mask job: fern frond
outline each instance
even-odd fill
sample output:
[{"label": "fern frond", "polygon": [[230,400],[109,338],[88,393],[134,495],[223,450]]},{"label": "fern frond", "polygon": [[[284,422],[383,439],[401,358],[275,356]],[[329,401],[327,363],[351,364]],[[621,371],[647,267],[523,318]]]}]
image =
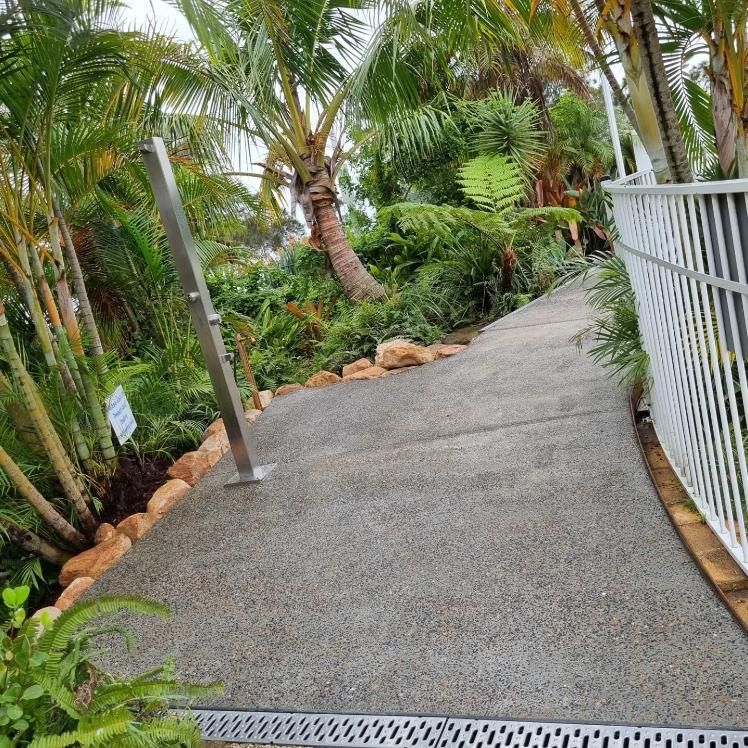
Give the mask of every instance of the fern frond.
[{"label": "fern frond", "polygon": [[93,719],[81,720],[78,729],[54,736],[50,735],[37,737],[29,744],[29,748],[66,748],[70,746],[109,745],[113,739],[126,733],[133,721],[133,716],[126,708],[112,710]]},{"label": "fern frond", "polygon": [[210,697],[218,695],[223,691],[221,684],[217,683],[205,685],[183,685],[167,680],[162,681],[117,683],[98,687],[96,697],[91,706],[96,713],[107,709],[116,704],[124,704],[134,701],[161,700],[170,702],[180,700],[190,701],[203,697]]},{"label": "fern frond", "polygon": [[469,161],[460,169],[458,178],[465,196],[483,210],[505,215],[519,204],[526,192],[526,183],[516,165],[506,157],[494,154],[479,156]]},{"label": "fern frond", "polygon": [[500,214],[463,207],[414,203],[399,203],[387,208],[387,214],[395,218],[402,230],[424,235],[437,236],[450,247],[455,243],[455,229],[468,227],[477,231],[493,244],[503,244],[511,238],[512,230],[504,217]]},{"label": "fern frond", "polygon": [[43,672],[36,671],[35,675],[35,679],[66,714],[76,720],[81,718],[81,713],[76,702],[75,696],[66,685],[62,683],[53,675]]},{"label": "fern frond", "polygon": [[107,596],[80,603],[64,612],[45,633],[39,641],[38,650],[47,654],[46,672],[53,676],[72,639],[81,628],[94,619],[106,615],[114,615],[125,612],[163,617],[169,617],[169,608],[157,602],[136,597],[112,597]]},{"label": "fern frond", "polygon": [[124,747],[156,746],[177,745],[181,748],[201,748],[203,744],[198,726],[191,717],[175,718],[177,717],[152,720],[145,724],[139,726],[137,739],[132,735],[126,735],[120,744]]},{"label": "fern frond", "polygon": [[583,219],[581,215],[576,209],[557,206],[545,206],[534,208],[525,208],[518,212],[513,223],[525,223],[537,218],[542,218],[554,222],[562,222],[569,223],[575,221],[579,222]]}]

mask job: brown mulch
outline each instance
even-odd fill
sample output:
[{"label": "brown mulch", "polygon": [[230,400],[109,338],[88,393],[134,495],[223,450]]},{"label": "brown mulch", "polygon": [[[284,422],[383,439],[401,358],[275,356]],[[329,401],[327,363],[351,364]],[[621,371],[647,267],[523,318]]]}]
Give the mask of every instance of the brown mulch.
[{"label": "brown mulch", "polygon": [[133,460],[121,458],[116,471],[106,486],[101,487],[99,494],[103,507],[100,517],[101,521],[116,525],[120,520],[132,514],[146,511],[147,502],[155,491],[167,480],[166,472],[173,461],[168,458],[156,458],[143,463]]}]

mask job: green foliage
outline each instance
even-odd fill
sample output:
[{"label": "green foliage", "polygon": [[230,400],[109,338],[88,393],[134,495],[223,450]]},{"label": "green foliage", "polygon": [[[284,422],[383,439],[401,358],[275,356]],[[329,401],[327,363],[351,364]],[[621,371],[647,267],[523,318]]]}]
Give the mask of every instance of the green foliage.
[{"label": "green foliage", "polygon": [[587,352],[595,362],[611,369],[611,375],[626,383],[632,384],[644,381],[648,374],[649,358],[642,348],[635,297],[625,265],[620,257],[613,255],[601,255],[594,259],[584,275],[590,282],[586,297],[596,314],[591,323],[574,336],[580,348],[588,337],[593,341]]},{"label": "green foliage", "polygon": [[492,92],[487,98],[473,102],[462,102],[461,106],[465,120],[469,124],[471,132],[469,137],[471,146],[475,152],[485,154],[499,154],[505,156],[518,166],[526,177],[531,177],[539,164],[545,145],[547,135],[540,126],[540,119],[537,106],[530,98],[518,103],[510,93]]},{"label": "green foliage", "polygon": [[601,106],[589,102],[568,91],[562,94],[549,111],[553,129],[546,156],[546,162],[554,173],[562,175],[571,186],[597,179],[611,172],[614,164],[614,156],[605,113]]},{"label": "green foliage", "polygon": [[105,597],[77,604],[53,621],[46,612],[39,618],[27,619],[24,606],[29,594],[28,587],[3,589],[2,597],[8,619],[0,632],[0,748],[27,746],[31,748],[65,748],[70,745],[96,748],[199,748],[201,741],[197,726],[188,714],[176,717],[167,710],[174,705],[186,706],[195,699],[214,695],[222,690],[217,685],[205,686],[182,685],[177,682],[170,666],[162,666],[142,675],[126,680],[116,678],[102,671],[91,662],[96,637],[119,629],[92,627],[99,617],[112,617],[122,612],[166,616],[169,610],[157,603],[137,598]]}]

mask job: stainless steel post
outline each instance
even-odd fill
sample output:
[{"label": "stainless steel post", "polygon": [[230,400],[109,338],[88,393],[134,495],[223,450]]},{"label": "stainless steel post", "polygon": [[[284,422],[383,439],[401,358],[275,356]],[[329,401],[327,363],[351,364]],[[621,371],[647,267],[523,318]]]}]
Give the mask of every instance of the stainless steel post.
[{"label": "stainless steel post", "polygon": [[227,352],[219,329],[221,318],[214,310],[200,265],[193,239],[186,220],[165,145],[161,138],[149,138],[140,143],[140,148],[181,283],[198,337],[225,426],[238,473],[230,480],[229,484],[261,481],[275,465],[258,465],[257,454],[245,416],[231,364],[233,356]]}]

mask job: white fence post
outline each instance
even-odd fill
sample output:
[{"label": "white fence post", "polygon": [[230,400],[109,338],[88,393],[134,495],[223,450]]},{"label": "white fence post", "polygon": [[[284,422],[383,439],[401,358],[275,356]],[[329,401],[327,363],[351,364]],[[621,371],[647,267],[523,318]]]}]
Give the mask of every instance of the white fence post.
[{"label": "white fence post", "polygon": [[746,530],[748,483],[748,373],[745,360],[748,346],[748,180],[657,186],[652,171],[642,171],[603,186],[611,194],[617,231],[616,250],[626,264],[636,298],[642,342],[650,360],[650,396],[652,420],[664,451],[702,516],[740,566],[748,573],[748,537]]}]

